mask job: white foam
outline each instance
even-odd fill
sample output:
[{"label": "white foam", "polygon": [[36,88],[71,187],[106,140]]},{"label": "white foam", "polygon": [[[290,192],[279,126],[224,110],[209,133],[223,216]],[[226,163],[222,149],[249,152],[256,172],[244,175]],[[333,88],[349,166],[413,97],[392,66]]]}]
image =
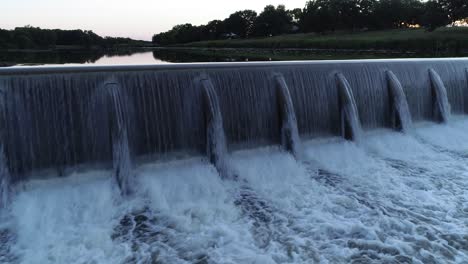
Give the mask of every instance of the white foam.
[{"label": "white foam", "polygon": [[451,123],[444,125],[434,125],[422,127],[415,131],[417,135],[434,145],[445,148],[455,151],[463,153],[468,155],[467,145],[468,139],[468,122],[464,119],[455,118]]},{"label": "white foam", "polygon": [[[458,263],[468,258],[467,238],[468,232],[468,165],[463,155],[468,149],[465,133],[467,121],[457,120],[447,126],[428,124],[415,128],[410,135],[384,130],[368,133],[360,144],[337,139],[316,140],[305,143],[303,160],[297,161],[293,156],[275,147],[233,153],[231,163],[240,179],[238,183],[221,180],[215,169],[205,161],[196,159],[159,164],[142,165],[136,169],[138,194],[129,198],[122,198],[110,173],[106,171],[95,171],[76,174],[66,178],[28,181],[17,186],[8,216],[2,215],[0,230],[8,229],[16,238],[10,242],[11,252],[19,263],[120,263],[124,261],[142,263],[157,260],[166,263],[191,263],[204,260],[211,263],[327,263],[412,261],[417,264],[437,261]],[[128,216],[145,218],[144,225],[128,231],[124,220]]]},{"label": "white foam", "polygon": [[14,198],[11,208],[12,218],[11,230],[17,235],[17,242],[13,247],[13,254],[18,255],[23,263],[112,263],[124,258],[126,253],[112,242],[110,235],[120,209],[116,199],[117,193],[109,177],[99,177],[104,172],[96,172],[85,175],[72,175],[70,178],[29,182],[23,188]]},{"label": "white foam", "polygon": [[[448,262],[466,259],[466,251],[447,244],[464,244],[463,239],[456,234],[468,234],[466,223],[466,192],[468,184],[465,166],[449,155],[438,152],[413,137],[394,132],[381,131],[367,136],[362,146],[351,142],[332,140],[306,142],[306,161],[296,162],[289,154],[272,149],[239,153],[234,157],[236,166],[255,191],[269,202],[274,209],[272,217],[284,222],[274,226],[279,246],[271,243],[270,254],[278,253],[283,254],[280,262],[308,263],[312,260],[328,263],[345,263],[353,260],[366,262],[370,260],[379,261],[402,261],[409,259],[417,263],[424,263],[434,259],[444,259]],[[316,174],[319,168],[325,171],[322,176]],[[287,250],[293,250],[296,254],[288,255]]]},{"label": "white foam", "polygon": [[[22,263],[119,263],[125,260],[134,260],[144,263],[151,259],[174,263],[190,263],[199,258],[217,262],[222,261],[237,263],[267,263],[271,258],[260,251],[254,244],[247,221],[240,217],[239,210],[235,206],[228,186],[222,181],[213,167],[205,162],[191,160],[166,164],[150,164],[138,168],[137,173],[139,194],[130,198],[121,198],[113,180],[109,172],[97,171],[77,174],[66,178],[30,181],[19,186],[11,207],[11,213],[7,227],[17,235],[11,252]],[[124,216],[137,212],[146,212],[155,221],[148,224],[150,231],[167,229],[166,237],[149,242],[138,237],[134,237],[130,240],[111,239]]]}]

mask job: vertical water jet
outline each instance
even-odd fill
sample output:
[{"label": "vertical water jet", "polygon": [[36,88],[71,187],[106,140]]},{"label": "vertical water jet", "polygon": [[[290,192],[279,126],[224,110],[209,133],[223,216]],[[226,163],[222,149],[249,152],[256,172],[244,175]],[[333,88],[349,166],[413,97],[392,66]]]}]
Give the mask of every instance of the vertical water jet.
[{"label": "vertical water jet", "polygon": [[10,171],[8,166],[3,143],[5,142],[5,134],[6,126],[5,128],[6,116],[6,111],[5,107],[6,103],[5,92],[4,90],[0,90],[0,109],[1,113],[0,114],[1,118],[0,133],[0,175],[0,209],[5,208],[8,204],[10,199],[11,189],[10,190],[11,184],[11,178]]},{"label": "vertical water jet", "polygon": [[429,71],[430,78],[434,97],[433,101],[434,107],[434,116],[437,121],[443,123],[448,123],[450,116],[451,109],[450,111],[450,106],[447,95],[447,91],[445,86],[442,80],[439,75],[432,67]]},{"label": "vertical water jet", "polygon": [[391,111],[390,111],[392,127],[399,130],[403,132],[407,132],[411,128],[412,124],[412,118],[409,109],[408,103],[402,86],[396,75],[392,71],[388,70],[386,73],[387,78],[389,87],[389,91],[391,103]]},{"label": "vertical water jet", "polygon": [[278,101],[280,113],[280,119],[282,120],[281,131],[281,143],[284,148],[291,153],[296,157],[300,154],[300,140],[298,131],[296,115],[295,112],[289,89],[284,78],[281,74],[275,74],[274,78],[275,82]]},{"label": "vertical water jet", "polygon": [[359,141],[361,137],[362,133],[362,129],[357,108],[353,94],[349,83],[345,76],[341,73],[337,73],[335,76],[338,88],[339,98],[339,102],[341,125],[341,131],[342,135],[345,139],[350,140]]},{"label": "vertical water jet", "polygon": [[133,181],[134,176],[133,173],[133,167],[129,143],[128,126],[129,119],[128,114],[128,98],[123,96],[120,85],[114,81],[109,81],[104,84],[105,93],[110,97],[110,102],[106,106],[110,107],[108,114],[112,116],[110,122],[112,149],[113,167],[115,178],[122,193],[122,194],[127,195],[132,193]]},{"label": "vertical water jet", "polygon": [[8,204],[9,203],[11,190],[10,191],[11,178],[6,159],[3,146],[0,146],[0,209],[5,208]]},{"label": "vertical water jet", "polygon": [[217,169],[223,178],[230,178],[229,172],[226,159],[227,153],[227,145],[225,133],[223,125],[223,120],[217,94],[211,81],[206,75],[199,78],[202,89],[205,107],[206,129],[206,149],[207,155],[210,161]]}]

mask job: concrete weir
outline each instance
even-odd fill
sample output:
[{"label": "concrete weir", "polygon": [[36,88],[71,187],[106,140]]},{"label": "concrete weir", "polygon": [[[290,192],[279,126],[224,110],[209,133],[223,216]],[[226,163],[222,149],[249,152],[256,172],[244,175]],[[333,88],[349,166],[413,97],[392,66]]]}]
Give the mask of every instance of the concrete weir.
[{"label": "concrete weir", "polygon": [[[60,171],[84,164],[112,164],[120,186],[125,189],[132,177],[132,162],[144,158],[167,158],[191,155],[207,155],[212,163],[221,171],[226,169],[226,154],[229,150],[279,144],[295,155],[300,147],[300,139],[329,136],[343,136],[349,139],[356,139],[361,131],[384,127],[406,130],[415,122],[427,120],[448,122],[450,113],[461,114],[468,112],[468,59],[398,59],[383,60],[237,63],[179,64],[167,65],[54,67],[24,67],[0,69],[0,88],[3,92],[0,141],[4,146],[5,170],[13,182],[24,179],[43,169]],[[98,96],[109,106],[102,111],[95,107]]]}]

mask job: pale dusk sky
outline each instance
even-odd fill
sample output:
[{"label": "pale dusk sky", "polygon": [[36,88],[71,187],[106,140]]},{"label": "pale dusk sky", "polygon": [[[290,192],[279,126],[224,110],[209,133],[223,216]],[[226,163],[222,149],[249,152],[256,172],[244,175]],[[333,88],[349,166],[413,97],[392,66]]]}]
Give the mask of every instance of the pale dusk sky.
[{"label": "pale dusk sky", "polygon": [[192,1],[170,0],[78,0],[71,1],[66,0],[0,0],[0,5],[2,10],[0,18],[0,28],[7,29],[12,29],[19,26],[30,25],[43,28],[78,29],[92,30],[96,33],[103,36],[129,37],[137,39],[150,40],[153,34],[168,30],[177,24],[186,23],[191,23],[195,25],[203,24],[213,19],[224,19],[230,14],[238,10],[251,9],[260,12],[267,4],[285,4],[288,9],[303,8],[307,0],[198,0]]}]

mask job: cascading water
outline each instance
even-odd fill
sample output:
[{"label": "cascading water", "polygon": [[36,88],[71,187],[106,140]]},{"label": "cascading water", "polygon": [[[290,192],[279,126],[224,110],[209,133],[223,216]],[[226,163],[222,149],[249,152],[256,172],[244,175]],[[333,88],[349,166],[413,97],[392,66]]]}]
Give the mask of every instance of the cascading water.
[{"label": "cascading water", "polygon": [[103,104],[105,108],[102,109],[104,116],[103,122],[107,123],[111,138],[112,144],[112,161],[115,178],[119,187],[123,194],[130,194],[134,186],[133,173],[133,167],[130,148],[128,131],[129,127],[128,114],[129,112],[128,99],[123,95],[120,87],[114,79],[106,82],[99,93],[100,104]]},{"label": "cascading water", "polygon": [[[468,59],[441,59],[437,60],[386,60],[286,63],[206,64],[120,67],[13,68],[0,70],[0,86],[4,92],[0,122],[3,158],[0,151],[0,186],[10,186],[8,206],[0,209],[0,263],[11,263],[461,263],[468,258],[466,243],[467,194],[468,120]],[[396,133],[389,129],[401,130],[407,133]]]},{"label": "cascading water", "polygon": [[391,112],[392,120],[392,127],[396,129],[400,129],[404,132],[408,132],[412,126],[412,121],[411,114],[409,111],[409,107],[406,99],[406,95],[404,93],[403,88],[400,82],[393,72],[387,70],[387,75],[392,103],[391,104],[392,108]]},{"label": "cascading water", "polygon": [[277,90],[279,103],[279,107],[281,114],[282,123],[281,132],[281,140],[282,144],[286,150],[290,151],[294,156],[298,156],[300,152],[300,142],[295,113],[290,93],[287,85],[283,76],[281,75],[277,75],[274,77],[277,86]]},{"label": "cascading water", "polygon": [[3,150],[3,147],[0,146],[0,208],[4,208],[7,207],[10,201],[10,175]]},{"label": "cascading water", "polygon": [[223,125],[223,121],[217,95],[212,83],[206,76],[200,80],[203,90],[206,108],[207,126],[207,134],[206,138],[207,144],[207,154],[210,160],[218,170],[223,177],[224,178],[232,178],[228,176],[229,172],[226,159],[227,153],[227,145]]},{"label": "cascading water", "polygon": [[435,102],[434,100],[435,107],[434,109],[436,118],[442,122],[448,122],[450,115],[451,109],[450,111],[450,106],[447,95],[447,92],[444,84],[440,77],[434,69],[430,69],[429,72],[433,88],[435,95]]},{"label": "cascading water", "polygon": [[[11,178],[6,159],[4,151],[3,142],[5,135],[5,127],[0,127],[0,141],[1,139],[0,148],[0,209],[5,208],[8,204],[10,200],[10,191]],[[0,107],[1,115],[0,122],[5,123],[5,103],[6,105],[5,96],[5,91],[0,91],[1,96],[0,103]]]},{"label": "cascading water", "polygon": [[360,121],[354,97],[352,93],[351,87],[349,83],[342,73],[336,74],[337,82],[339,92],[340,110],[341,114],[342,136],[347,139],[358,140],[361,138],[362,130]]}]

